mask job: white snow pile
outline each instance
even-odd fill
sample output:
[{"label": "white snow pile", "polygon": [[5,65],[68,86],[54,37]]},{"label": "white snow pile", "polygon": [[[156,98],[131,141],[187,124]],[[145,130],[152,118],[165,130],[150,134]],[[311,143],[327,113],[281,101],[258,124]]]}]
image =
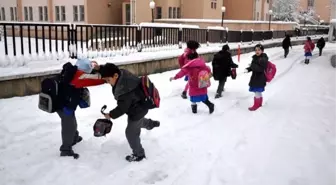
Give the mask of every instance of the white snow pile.
[{"label": "white snow pile", "polygon": [[160,23],[150,23],[144,22],[139,24],[140,27],[154,27],[169,28],[201,28],[197,25],[183,24],[176,24]]},{"label": "white snow pile", "polygon": [[[0,100],[0,185],[104,185],[108,184],[119,185],[225,185],[335,185],[335,153],[336,96],[335,69],[330,66],[329,57],[336,50],[336,44],[327,43],[323,56],[318,57],[318,51],[314,51],[310,65],[303,64],[303,46],[294,46],[285,60],[281,47],[264,50],[277,66],[277,77],[265,87],[263,107],[254,113],[246,109],[252,104],[253,94],[248,91],[248,84],[251,74],[242,73],[249,64],[253,53],[249,53],[241,56],[241,62],[237,71],[238,75],[236,80],[228,79],[222,98],[214,100],[217,82],[212,81],[212,86],[208,89],[210,100],[216,104],[215,114],[209,115],[206,107],[200,103],[198,115],[191,114],[189,100],[182,100],[180,95],[186,83],[183,79],[169,83],[169,78],[177,73],[177,70],[149,76],[161,93],[161,108],[150,111],[146,117],[161,121],[161,126],[150,131],[142,130],[141,137],[143,146],[146,151],[147,159],[138,163],[129,163],[124,160],[124,156],[131,153],[125,135],[127,116],[113,121],[114,125],[110,134],[103,138],[94,138],[92,126],[96,119],[101,118],[100,107],[105,104],[111,109],[116,106],[110,85],[106,85],[90,88],[91,96],[91,107],[87,109],[80,109],[76,111],[79,132],[85,139],[73,148],[82,156],[77,160],[70,158],[60,158],[58,149],[61,143],[60,132],[60,118],[55,114],[47,114],[37,109],[38,95]],[[232,58],[237,63],[237,57]]]},{"label": "white snow pile", "polygon": [[[222,20],[220,19],[159,19],[156,21],[165,22],[189,22],[206,23],[221,23]],[[264,21],[246,20],[230,20],[226,19],[225,18],[224,23],[237,23],[252,24],[256,24],[269,23],[268,21]],[[272,24],[292,24],[297,25],[297,22],[293,22],[279,21],[272,21]]]}]

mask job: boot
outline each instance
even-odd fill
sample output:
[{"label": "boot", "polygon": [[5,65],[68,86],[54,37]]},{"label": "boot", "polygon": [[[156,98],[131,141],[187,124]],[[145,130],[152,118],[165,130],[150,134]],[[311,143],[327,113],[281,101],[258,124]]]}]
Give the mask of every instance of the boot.
[{"label": "boot", "polygon": [[221,94],[217,93],[215,97],[215,99],[221,98],[223,96]]},{"label": "boot", "polygon": [[76,144],[81,142],[83,139],[81,136],[76,136],[73,142],[72,146],[76,145]]},{"label": "boot", "polygon": [[260,97],[260,107],[262,107],[263,101],[263,97]]},{"label": "boot", "polygon": [[191,105],[192,111],[192,113],[196,114],[197,112],[197,104],[193,104]]},{"label": "boot", "polygon": [[187,94],[186,93],[188,92],[184,91],[183,91],[181,95],[181,96],[183,99],[187,99]]},{"label": "boot", "polygon": [[78,159],[79,158],[79,154],[75,153],[73,150],[69,150],[67,151],[61,151],[60,156],[63,157],[73,157],[74,159]]},{"label": "boot", "polygon": [[160,126],[160,122],[158,121],[149,120],[153,123],[149,126],[145,128],[148,130],[151,130],[156,127],[159,127]]},{"label": "boot", "polygon": [[207,105],[209,109],[209,113],[212,114],[214,111],[214,104],[209,101],[209,99],[207,99],[207,100],[203,102],[203,103]]},{"label": "boot", "polygon": [[124,158],[129,162],[137,162],[141,161],[147,157],[145,156],[146,155],[140,156],[133,154],[132,155],[128,155]]},{"label": "boot", "polygon": [[248,108],[250,111],[254,111],[261,107],[262,99],[263,98],[258,98],[254,97],[254,105],[253,106]]}]

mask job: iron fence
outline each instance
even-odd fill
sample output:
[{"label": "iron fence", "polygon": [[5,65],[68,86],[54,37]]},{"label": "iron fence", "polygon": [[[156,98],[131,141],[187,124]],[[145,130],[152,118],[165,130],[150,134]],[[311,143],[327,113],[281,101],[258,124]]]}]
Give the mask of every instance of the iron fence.
[{"label": "iron fence", "polygon": [[195,40],[203,44],[233,42],[246,42],[259,41],[282,38],[286,35],[295,36],[301,36],[323,34],[327,34],[329,29],[325,28],[321,29],[316,28],[308,30],[266,31],[240,31],[214,30],[190,28],[149,27],[119,25],[77,24],[59,24],[29,23],[7,22],[0,22],[0,29],[2,33],[5,55],[30,55],[34,54],[39,55],[49,53],[69,52],[71,58],[77,58],[76,54],[78,50],[84,51],[93,50],[118,50],[124,47],[129,47],[141,52],[143,47],[158,47],[170,45],[175,45],[181,48],[182,44],[190,40]]}]

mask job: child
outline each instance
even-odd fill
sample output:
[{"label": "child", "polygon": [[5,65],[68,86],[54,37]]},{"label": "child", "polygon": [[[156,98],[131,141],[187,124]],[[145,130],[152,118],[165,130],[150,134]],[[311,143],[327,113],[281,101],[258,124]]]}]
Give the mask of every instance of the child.
[{"label": "child", "polygon": [[288,56],[289,52],[289,47],[293,48],[292,47],[291,40],[289,35],[286,35],[286,36],[282,43],[282,46],[284,50],[284,57],[286,58]]},{"label": "child", "polygon": [[307,39],[304,45],[304,49],[305,55],[303,56],[307,57],[305,59],[305,64],[309,64],[310,59],[312,56],[312,51],[314,50],[315,46],[315,45],[312,41],[310,37],[307,37]]},{"label": "child", "polygon": [[231,68],[238,68],[238,65],[234,63],[233,63],[232,59],[231,54],[229,51],[230,49],[228,45],[224,45],[222,48],[222,50],[215,54],[212,62],[214,79],[219,81],[217,92],[215,98],[219,98],[222,97],[222,92],[224,91],[224,87],[227,79],[227,77],[231,75]]},{"label": "child", "polygon": [[252,58],[252,62],[250,66],[251,67],[246,68],[246,73],[251,72],[252,70],[252,75],[250,79],[249,86],[250,86],[249,91],[255,93],[253,106],[248,108],[250,111],[254,111],[261,107],[263,101],[262,92],[264,92],[266,84],[266,79],[267,81],[265,74],[264,74],[267,67],[268,57],[266,53],[264,53],[264,48],[261,44],[257,44],[255,47],[255,54]]},{"label": "child", "polygon": [[319,48],[319,56],[323,55],[322,54],[323,49],[325,46],[325,41],[323,37],[322,37],[318,40],[317,45],[318,50]]},{"label": "child", "polygon": [[[179,63],[180,69],[186,64],[188,63],[187,55],[191,53],[197,52],[196,51],[200,46],[200,44],[196,41],[192,41],[192,40],[187,42],[187,47],[182,55],[178,57],[178,61]],[[187,83],[183,92],[182,93],[181,97],[184,99],[187,99],[187,92],[189,87],[188,82],[188,76],[185,76],[185,79],[183,80],[187,81]]]},{"label": "child", "polygon": [[175,80],[187,75],[189,76],[189,92],[190,100],[192,103],[191,107],[193,113],[197,113],[197,104],[195,103],[202,102],[208,106],[210,114],[214,112],[214,104],[209,101],[207,93],[207,87],[203,88],[199,88],[199,81],[198,77],[201,70],[207,71],[210,75],[211,71],[210,69],[207,65],[206,67],[205,61],[198,56],[197,52],[195,52],[187,55],[187,59],[190,60],[187,64],[183,66],[181,70],[173,77],[170,78],[170,81]]},{"label": "child", "polygon": [[86,108],[89,107],[88,102],[84,101],[84,96],[87,96],[84,91],[84,87],[99,85],[105,83],[101,78],[99,74],[90,74],[97,65],[97,63],[93,61],[92,62],[86,59],[83,60],[78,60],[77,65],[73,65],[69,62],[63,65],[63,69],[60,76],[58,100],[60,103],[57,113],[61,119],[61,126],[62,144],[60,148],[60,156],[70,156],[75,158],[75,159],[79,158],[79,154],[75,153],[72,149],[72,146],[82,141],[82,137],[78,134],[75,112],[78,105],[82,108]]},{"label": "child", "polygon": [[108,63],[100,67],[99,71],[103,79],[112,86],[112,92],[117,102],[117,107],[112,110],[107,114],[105,114],[105,118],[110,119],[116,119],[120,117],[125,114],[129,115],[128,116],[128,124],[125,133],[129,144],[133,151],[133,154],[127,155],[125,159],[129,162],[137,162],[142,160],[146,158],[144,149],[142,147],[140,138],[141,128],[146,128],[147,130],[151,130],[155,127],[160,127],[160,121],[155,121],[143,117],[148,113],[148,109],[144,107],[143,103],[145,96],[142,88],[141,87],[141,79],[136,76],[128,71],[123,69],[120,69],[115,65],[111,63]]}]

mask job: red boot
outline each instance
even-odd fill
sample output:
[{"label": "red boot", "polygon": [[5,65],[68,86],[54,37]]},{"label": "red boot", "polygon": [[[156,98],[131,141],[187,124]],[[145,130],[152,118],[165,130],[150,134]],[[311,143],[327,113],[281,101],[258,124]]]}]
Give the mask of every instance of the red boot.
[{"label": "red boot", "polygon": [[262,107],[263,103],[263,97],[260,97],[260,107]]},{"label": "red boot", "polygon": [[258,98],[254,97],[254,105],[253,106],[248,108],[250,111],[254,111],[261,107],[262,99],[263,98]]}]

